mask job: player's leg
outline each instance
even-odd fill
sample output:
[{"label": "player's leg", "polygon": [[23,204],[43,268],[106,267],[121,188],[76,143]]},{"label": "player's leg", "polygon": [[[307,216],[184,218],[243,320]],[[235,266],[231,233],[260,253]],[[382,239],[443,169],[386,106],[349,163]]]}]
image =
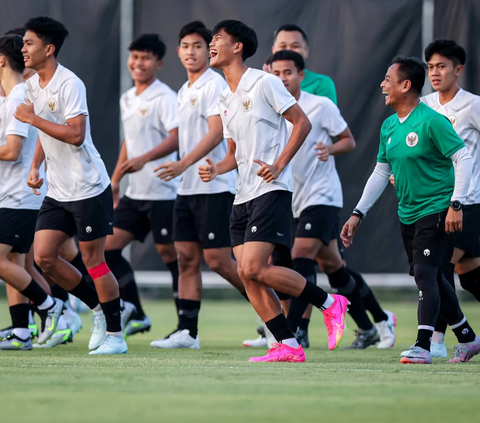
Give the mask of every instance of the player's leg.
[{"label": "player's leg", "polygon": [[454,267],[459,277],[461,286],[465,290],[469,292],[474,296],[476,300],[480,302],[480,257],[465,257]]}]

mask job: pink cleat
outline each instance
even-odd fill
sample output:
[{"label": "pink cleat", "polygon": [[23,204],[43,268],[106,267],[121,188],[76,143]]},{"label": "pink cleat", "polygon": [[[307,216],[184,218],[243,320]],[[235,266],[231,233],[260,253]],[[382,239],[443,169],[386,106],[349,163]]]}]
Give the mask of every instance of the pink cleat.
[{"label": "pink cleat", "polygon": [[480,353],[480,337],[476,336],[476,338],[473,342],[469,343],[460,343],[454,347],[454,357],[446,362],[448,363],[454,363],[467,362],[474,356]]},{"label": "pink cleat", "polygon": [[268,351],[266,355],[261,357],[251,357],[248,361],[255,362],[305,362],[305,355],[303,349],[301,345],[296,349],[289,346],[285,344],[277,343],[273,343],[272,348]]},{"label": "pink cleat", "polygon": [[332,295],[335,301],[329,308],[323,311],[324,317],[324,322],[327,329],[328,337],[328,348],[331,350],[335,350],[340,344],[347,329],[345,316],[348,309],[349,301],[344,297],[340,295]]}]

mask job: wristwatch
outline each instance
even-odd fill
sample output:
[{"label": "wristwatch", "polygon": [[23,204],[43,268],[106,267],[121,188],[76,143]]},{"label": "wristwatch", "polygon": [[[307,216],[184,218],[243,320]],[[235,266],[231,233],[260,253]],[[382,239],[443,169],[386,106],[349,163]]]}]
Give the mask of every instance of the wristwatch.
[{"label": "wristwatch", "polygon": [[363,213],[359,210],[356,208],[354,208],[353,213],[352,211],[351,216],[355,216],[361,219],[362,221],[365,216],[364,213]]},{"label": "wristwatch", "polygon": [[460,202],[456,200],[455,201],[451,201],[450,206],[454,211],[459,211],[463,209],[464,206],[465,205]]}]

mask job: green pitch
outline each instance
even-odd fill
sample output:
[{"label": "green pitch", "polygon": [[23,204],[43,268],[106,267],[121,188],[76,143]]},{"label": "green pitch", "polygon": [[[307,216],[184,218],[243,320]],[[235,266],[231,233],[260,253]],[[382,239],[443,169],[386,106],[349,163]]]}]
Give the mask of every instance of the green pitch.
[{"label": "green pitch", "polygon": [[[127,356],[88,356],[89,316],[84,315],[84,329],[76,336],[74,343],[51,350],[35,350],[31,352],[0,352],[0,421],[7,423],[133,422],[137,423],[158,422],[312,422],[365,423],[479,421],[478,401],[480,392],[480,357],[475,357],[470,363],[447,365],[444,359],[435,359],[432,366],[399,365],[399,353],[414,342],[416,307],[414,303],[386,304],[398,316],[397,343],[393,350],[371,348],[361,351],[327,351],[326,332],[319,312],[315,313],[311,326],[311,347],[306,353],[306,364],[270,363],[248,363],[248,357],[265,351],[242,348],[242,339],[255,337],[256,317],[250,306],[243,302],[224,302],[206,301],[202,306],[200,321],[201,351],[182,350],[162,351],[151,348],[149,342],[168,333],[175,324],[173,304],[169,302],[151,302],[146,304],[146,310],[154,325],[150,333],[135,336],[128,340],[130,350]],[[464,303],[464,310],[474,328],[480,328],[480,304]],[[9,323],[7,305],[3,299],[0,303],[0,323],[5,325]],[[354,326],[350,319],[348,335],[344,339],[344,346],[352,341]],[[452,335],[448,334],[447,341],[450,353],[455,342]]]}]

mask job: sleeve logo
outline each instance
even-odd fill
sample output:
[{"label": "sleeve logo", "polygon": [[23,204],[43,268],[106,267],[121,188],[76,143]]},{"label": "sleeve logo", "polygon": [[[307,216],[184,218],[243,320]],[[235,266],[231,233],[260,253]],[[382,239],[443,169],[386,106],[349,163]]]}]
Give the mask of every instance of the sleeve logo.
[{"label": "sleeve logo", "polygon": [[53,113],[57,111],[58,109],[58,105],[57,101],[53,98],[49,98],[47,102],[47,106],[50,111],[51,112]]},{"label": "sleeve logo", "polygon": [[242,102],[242,110],[245,112],[249,112],[252,108],[252,104],[253,106],[252,100],[248,97],[246,97]]},{"label": "sleeve logo", "polygon": [[414,132],[412,132],[408,134],[406,138],[406,142],[407,146],[411,147],[415,147],[418,143],[418,135]]}]

